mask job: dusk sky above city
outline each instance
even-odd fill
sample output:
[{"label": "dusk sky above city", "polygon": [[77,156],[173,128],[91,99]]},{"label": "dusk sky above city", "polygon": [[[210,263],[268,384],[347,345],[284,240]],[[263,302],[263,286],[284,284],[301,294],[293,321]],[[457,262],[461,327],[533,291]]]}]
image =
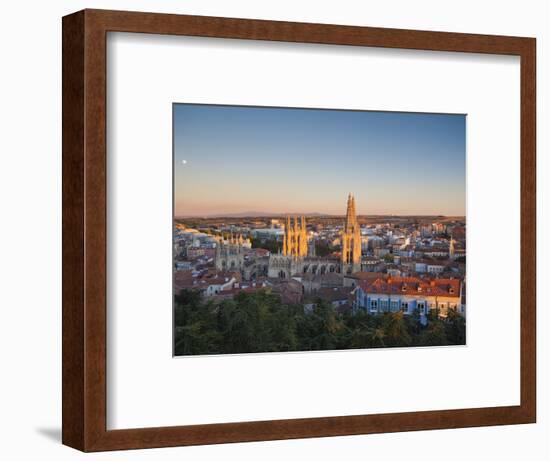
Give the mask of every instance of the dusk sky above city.
[{"label": "dusk sky above city", "polygon": [[466,199],[465,190],[465,115],[275,108],[174,104],[174,200],[176,216],[219,216],[252,212],[279,214],[314,213],[345,215],[348,192],[354,193],[358,214],[431,215],[464,216]]}]

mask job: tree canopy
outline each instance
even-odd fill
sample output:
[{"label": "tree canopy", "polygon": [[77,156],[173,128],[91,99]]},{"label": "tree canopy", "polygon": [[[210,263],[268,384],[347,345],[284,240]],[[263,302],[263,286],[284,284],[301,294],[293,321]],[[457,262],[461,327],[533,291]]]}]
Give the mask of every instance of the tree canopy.
[{"label": "tree canopy", "polygon": [[422,325],[418,312],[407,316],[401,312],[370,315],[365,311],[340,313],[329,303],[320,299],[311,312],[305,312],[302,304],[284,304],[278,295],[264,290],[253,293],[240,293],[232,299],[216,303],[201,297],[198,292],[183,290],[174,299],[174,347],[176,355],[189,355],[297,351],[351,349],[390,347],[450,345],[465,344],[465,321],[463,317],[451,311],[445,321],[431,314],[427,325]]}]

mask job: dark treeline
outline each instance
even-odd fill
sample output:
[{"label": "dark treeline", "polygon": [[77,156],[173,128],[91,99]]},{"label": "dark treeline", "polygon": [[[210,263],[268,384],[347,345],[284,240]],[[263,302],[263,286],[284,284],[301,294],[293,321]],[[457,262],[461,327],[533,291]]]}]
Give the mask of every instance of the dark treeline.
[{"label": "dark treeline", "polygon": [[275,239],[255,238],[251,238],[251,244],[252,248],[260,248],[268,250],[272,253],[275,254],[282,250],[283,245],[282,242]]},{"label": "dark treeline", "polygon": [[262,291],[252,294],[241,293],[233,299],[216,304],[201,297],[198,292],[184,290],[175,297],[175,355],[186,355],[294,351],[350,349],[389,347],[452,345],[465,344],[465,319],[452,311],[446,320],[438,319],[436,314],[432,313],[426,326],[421,325],[417,314],[406,316],[400,312],[372,315],[363,312],[340,314],[328,303],[321,301],[311,313],[304,313],[302,305],[290,305],[282,304],[278,295]]}]

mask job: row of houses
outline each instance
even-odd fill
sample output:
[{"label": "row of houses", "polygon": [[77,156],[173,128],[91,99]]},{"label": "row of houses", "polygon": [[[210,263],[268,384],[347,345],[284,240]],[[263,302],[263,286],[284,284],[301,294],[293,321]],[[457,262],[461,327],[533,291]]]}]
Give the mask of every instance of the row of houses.
[{"label": "row of houses", "polygon": [[231,299],[236,295],[240,293],[251,293],[264,290],[279,294],[283,303],[292,304],[297,304],[301,302],[303,295],[302,285],[297,281],[292,279],[284,280],[261,277],[251,281],[243,280],[239,271],[217,271],[209,270],[199,271],[187,270],[185,271],[176,271],[173,282],[174,293],[179,293],[183,290],[190,290],[200,293],[202,297],[207,298],[214,302],[219,302],[227,299]]},{"label": "row of houses", "polygon": [[183,289],[198,290],[203,296],[216,300],[230,299],[239,292],[252,292],[265,289],[279,293],[285,303],[303,303],[306,310],[311,310],[320,298],[331,304],[341,312],[363,310],[373,315],[401,311],[407,316],[416,312],[424,319],[430,311],[437,310],[440,316],[445,317],[450,310],[466,316],[464,283],[458,278],[441,278],[397,277],[389,275],[364,272],[338,279],[338,274],[326,274],[322,276],[314,276],[307,274],[302,278],[283,280],[263,278],[253,281],[243,282],[238,272],[207,272],[199,274],[189,271],[178,271],[174,280],[174,288],[176,293]]},{"label": "row of houses", "polygon": [[380,274],[365,272],[360,272],[343,277],[343,286],[339,285],[334,273],[315,277],[311,280],[302,278],[305,295],[304,301],[309,309],[315,305],[315,300],[320,298],[329,302],[340,311],[351,310],[355,311],[362,310],[372,315],[400,311],[407,315],[417,312],[424,320],[430,311],[437,310],[441,317],[446,317],[451,310],[464,316],[466,315],[466,302],[465,285],[461,278],[433,278],[433,276],[411,277],[392,276],[387,274]]},{"label": "row of houses", "polygon": [[363,309],[372,314],[401,311],[405,314],[411,314],[417,311],[421,317],[426,316],[432,310],[438,310],[440,315],[444,317],[452,310],[462,315],[466,314],[463,282],[459,278],[424,279],[417,277],[380,277],[359,281],[355,290],[354,309]]}]

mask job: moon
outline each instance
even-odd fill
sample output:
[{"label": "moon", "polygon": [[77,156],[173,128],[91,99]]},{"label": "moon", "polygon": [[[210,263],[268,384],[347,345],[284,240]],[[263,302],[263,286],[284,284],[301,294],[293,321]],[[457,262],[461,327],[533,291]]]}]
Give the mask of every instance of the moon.
[{"label": "moon", "polygon": [[182,164],[185,164],[183,165],[187,164],[187,160],[183,159],[185,160],[182,160]]}]

